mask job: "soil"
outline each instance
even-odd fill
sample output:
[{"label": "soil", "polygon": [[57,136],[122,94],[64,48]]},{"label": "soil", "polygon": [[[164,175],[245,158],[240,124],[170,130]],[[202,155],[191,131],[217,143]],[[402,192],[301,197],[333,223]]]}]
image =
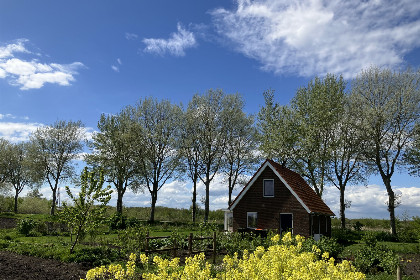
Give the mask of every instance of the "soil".
[{"label": "soil", "polygon": [[26,256],[8,252],[0,251],[0,280],[21,280],[25,279],[47,280],[51,279],[58,280],[80,279],[85,277],[88,269],[79,264],[73,263],[64,263],[56,260],[39,258],[30,256]]},{"label": "soil", "polygon": [[403,254],[405,255],[401,255],[401,264],[404,276],[405,275],[410,276],[416,279],[420,279],[420,254]]}]

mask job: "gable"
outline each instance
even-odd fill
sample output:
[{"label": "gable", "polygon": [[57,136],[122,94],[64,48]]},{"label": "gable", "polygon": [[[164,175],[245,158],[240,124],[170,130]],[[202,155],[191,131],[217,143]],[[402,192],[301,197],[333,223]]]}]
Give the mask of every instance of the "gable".
[{"label": "gable", "polygon": [[228,209],[232,210],[235,208],[250,188],[254,186],[257,180],[266,169],[266,168],[270,168],[272,171],[296,199],[305,210],[308,213],[319,213],[326,214],[331,216],[335,215],[329,208],[300,175],[270,160],[266,160],[254,175],[248,183],[235,199]]}]

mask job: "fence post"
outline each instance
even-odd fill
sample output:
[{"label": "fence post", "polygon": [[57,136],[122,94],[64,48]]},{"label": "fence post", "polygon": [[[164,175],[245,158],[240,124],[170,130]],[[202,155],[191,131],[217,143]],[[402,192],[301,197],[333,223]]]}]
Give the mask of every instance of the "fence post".
[{"label": "fence post", "polygon": [[192,255],[192,249],[193,237],[193,233],[190,233],[188,240],[188,254],[190,258]]},{"label": "fence post", "polygon": [[149,233],[147,230],[145,241],[145,250],[146,256],[148,255],[149,247]]},{"label": "fence post", "polygon": [[216,262],[216,232],[214,232],[213,235],[213,264],[217,263]]},{"label": "fence post", "polygon": [[401,280],[402,279],[401,276],[401,269],[399,264],[397,267],[397,280]]}]

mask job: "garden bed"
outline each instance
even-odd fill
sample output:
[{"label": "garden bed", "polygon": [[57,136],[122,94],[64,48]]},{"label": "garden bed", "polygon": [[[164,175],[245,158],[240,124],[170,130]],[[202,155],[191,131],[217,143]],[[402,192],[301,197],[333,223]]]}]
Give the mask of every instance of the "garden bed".
[{"label": "garden bed", "polygon": [[15,253],[0,251],[0,280],[19,280],[28,279],[41,280],[46,279],[65,280],[80,279],[85,277],[86,273],[89,268],[82,266],[84,265],[73,263],[64,263],[56,260],[39,258],[36,257],[20,255]]}]

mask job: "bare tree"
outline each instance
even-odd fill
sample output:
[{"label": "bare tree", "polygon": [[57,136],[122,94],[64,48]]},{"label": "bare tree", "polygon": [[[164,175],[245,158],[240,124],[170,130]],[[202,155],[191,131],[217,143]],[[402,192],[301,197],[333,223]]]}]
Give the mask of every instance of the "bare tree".
[{"label": "bare tree", "polygon": [[381,69],[373,66],[362,71],[354,81],[352,86],[353,90],[353,94],[358,103],[356,107],[360,110],[353,112],[357,115],[361,116],[363,119],[361,130],[364,131],[368,144],[366,148],[366,156],[375,167],[376,171],[381,177],[388,193],[388,209],[390,216],[390,223],[392,235],[396,235],[395,213],[396,201],[397,198],[392,187],[391,182],[392,177],[397,167],[402,167],[402,161],[407,148],[411,146],[415,132],[415,127],[419,120],[420,108],[420,71],[412,71],[411,69],[401,72],[394,72],[388,69]]},{"label": "bare tree", "polygon": [[38,128],[30,137],[33,156],[37,164],[43,169],[44,179],[49,185],[52,191],[52,198],[51,215],[55,215],[57,199],[57,190],[61,182],[72,179],[75,174],[75,165],[73,161],[77,159],[83,150],[83,142],[85,138],[85,129],[80,121],[75,122],[71,121],[58,121],[51,125]]}]

